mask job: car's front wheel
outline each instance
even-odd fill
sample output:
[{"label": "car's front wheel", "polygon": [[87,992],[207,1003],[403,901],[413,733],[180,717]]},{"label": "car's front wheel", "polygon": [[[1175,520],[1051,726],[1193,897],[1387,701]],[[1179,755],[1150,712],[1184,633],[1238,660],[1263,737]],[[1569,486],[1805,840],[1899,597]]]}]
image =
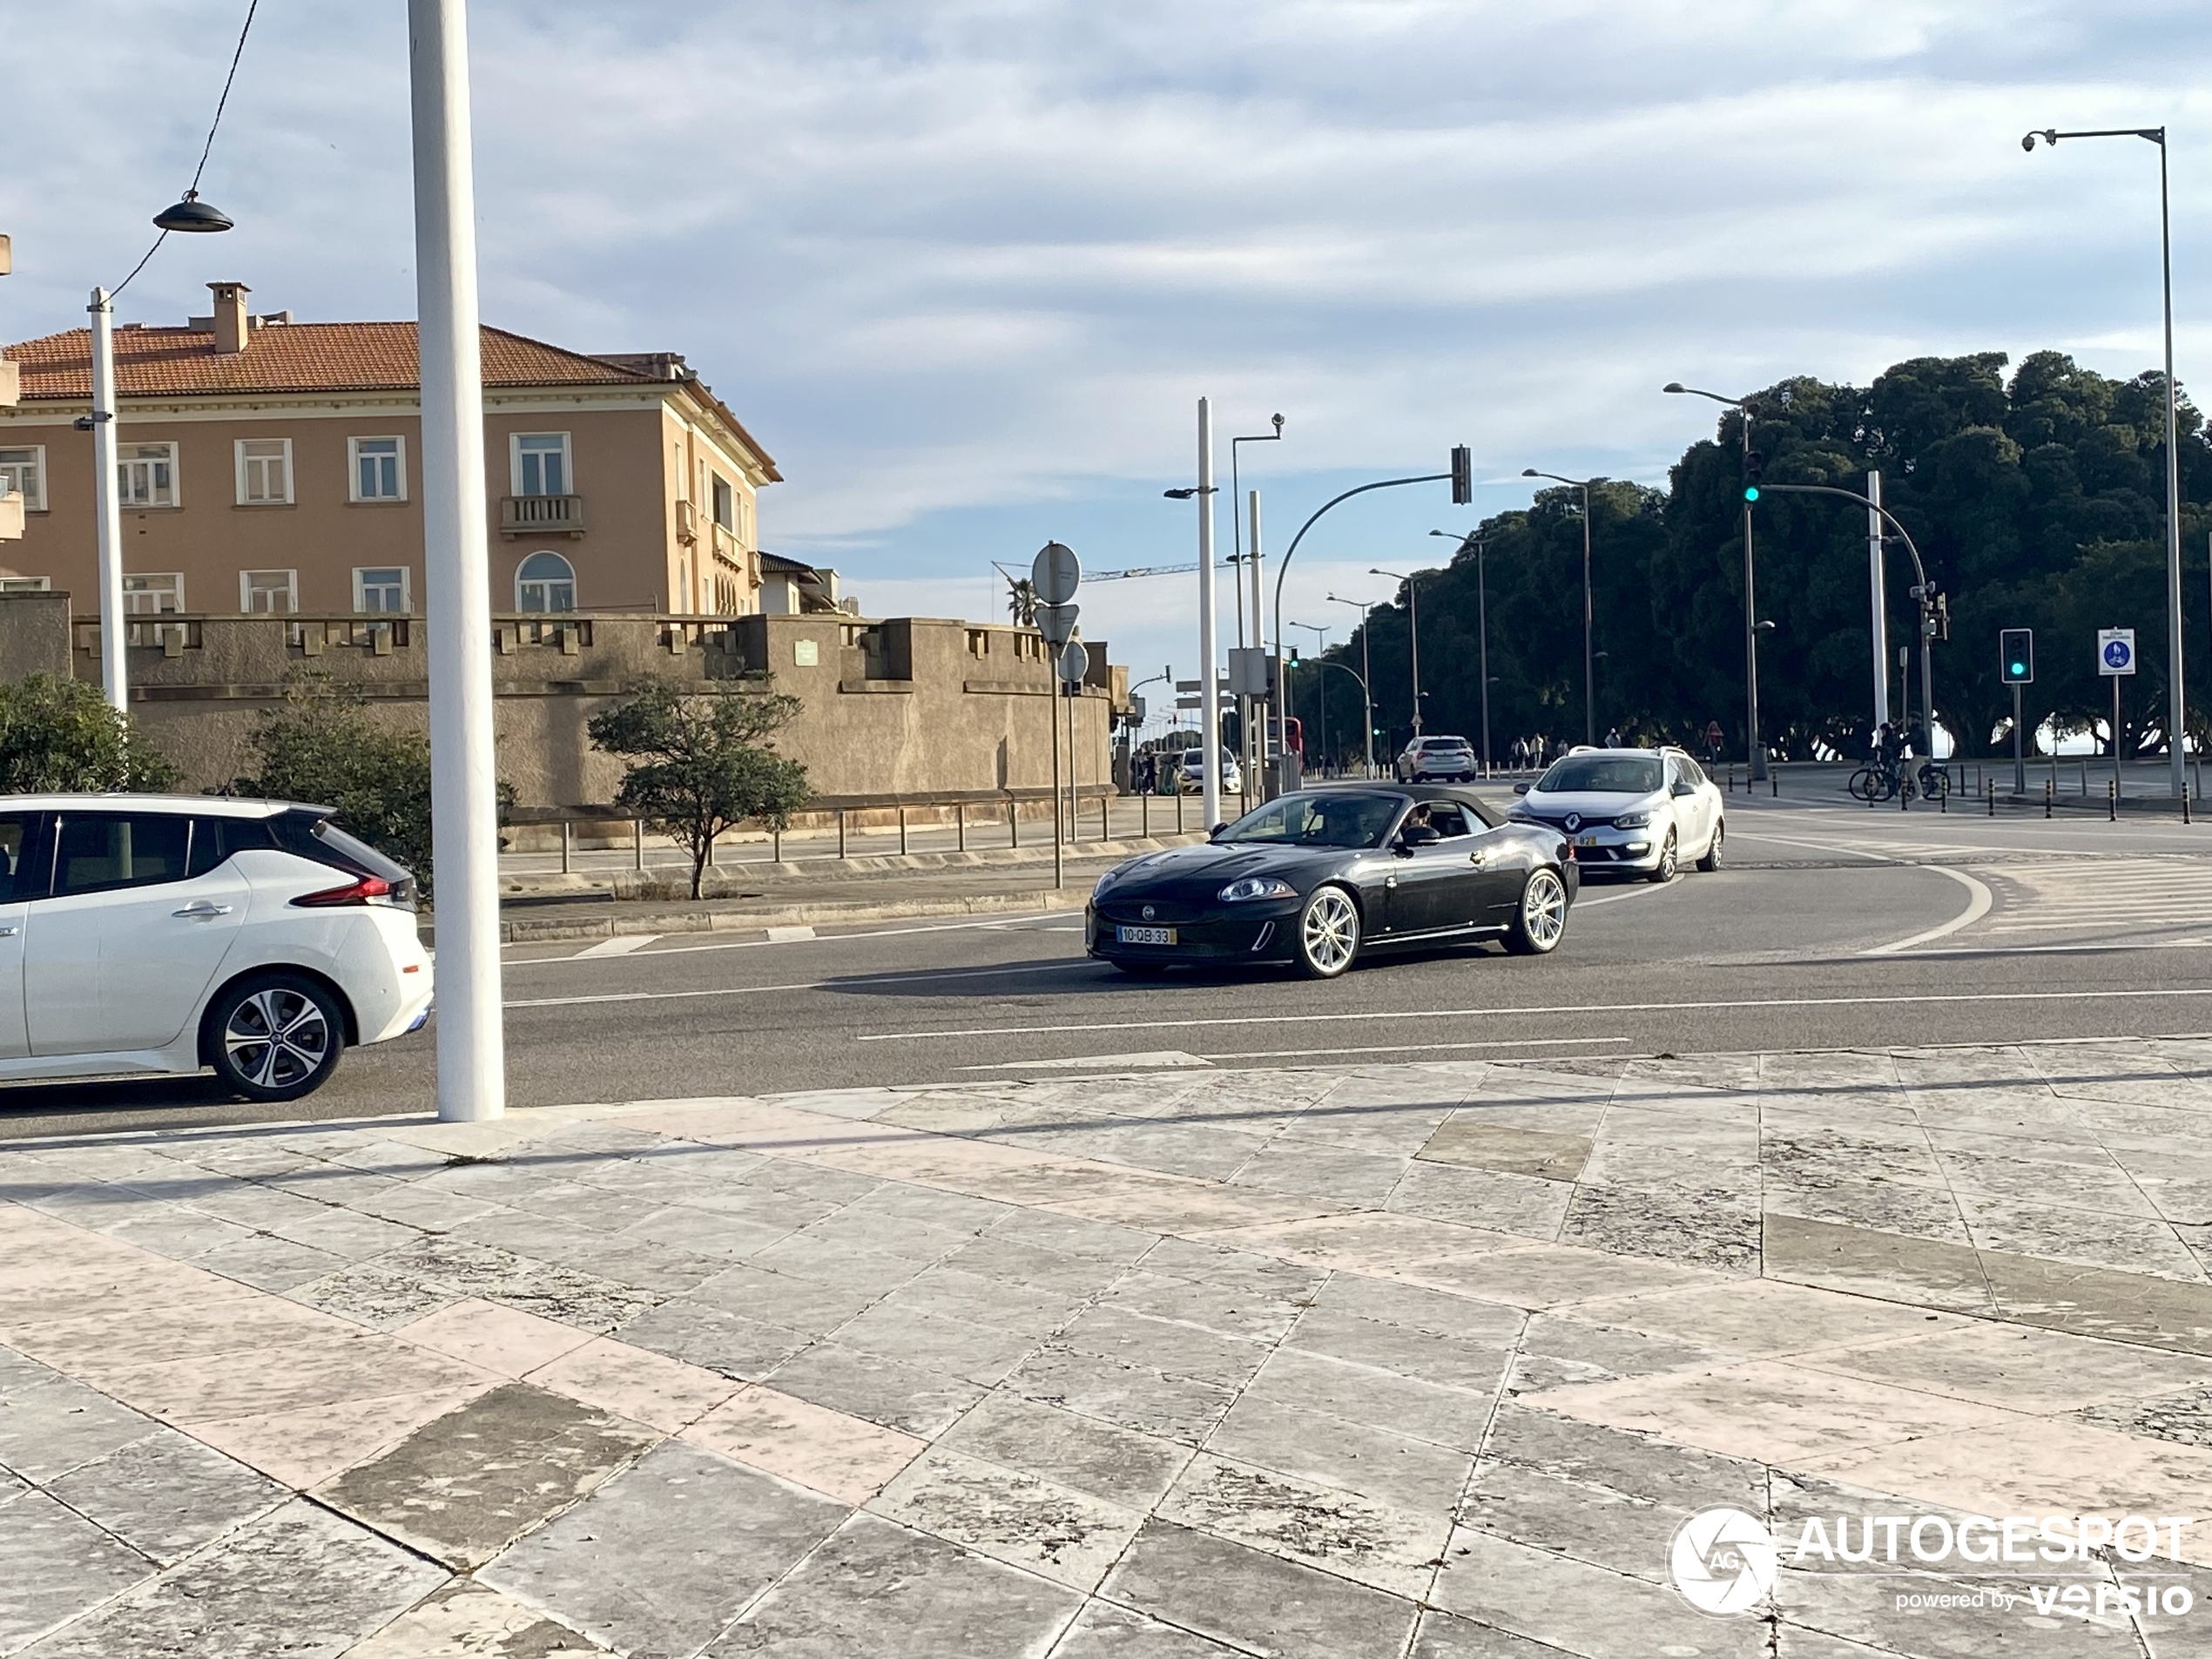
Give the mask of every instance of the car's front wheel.
[{"label": "car's front wheel", "polygon": [[1337,977],[1351,968],[1362,942],[1359,910],[1349,894],[1341,887],[1326,884],[1316,889],[1302,909],[1298,924],[1298,964],[1306,976],[1322,979]]},{"label": "car's front wheel", "polygon": [[253,976],[226,989],[208,1008],[205,1052],[216,1074],[231,1090],[254,1101],[281,1102],[301,1098],[320,1086],[336,1066],[344,1044],[343,1014],[327,986],[303,975],[273,973]]},{"label": "car's front wheel", "polygon": [[1704,853],[1696,860],[1696,867],[1700,872],[1710,873],[1717,871],[1720,866],[1724,834],[1724,821],[1716,819],[1710,844]]},{"label": "car's front wheel", "polygon": [[1519,906],[1505,935],[1505,946],[1512,954],[1527,955],[1548,954],[1555,948],[1564,935],[1568,904],[1564,885],[1556,871],[1542,867],[1531,873],[1524,887]]},{"label": "car's front wheel", "polygon": [[1678,842],[1675,829],[1669,828],[1656,862],[1649,874],[1649,880],[1656,883],[1665,883],[1674,879],[1678,870]]}]

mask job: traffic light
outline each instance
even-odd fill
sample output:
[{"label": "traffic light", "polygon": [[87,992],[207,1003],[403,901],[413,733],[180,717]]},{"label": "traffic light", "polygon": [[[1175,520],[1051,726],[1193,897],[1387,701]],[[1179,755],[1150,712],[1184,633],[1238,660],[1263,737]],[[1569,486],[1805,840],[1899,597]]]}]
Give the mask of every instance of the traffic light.
[{"label": "traffic light", "polygon": [[2028,629],[2007,629],[2000,631],[2000,678],[2003,684],[2025,685],[2033,683],[2033,631]]},{"label": "traffic light", "polygon": [[1760,498],[1760,490],[1764,459],[1763,452],[1754,449],[1744,452],[1743,466],[1743,499],[1747,503],[1757,502]]},{"label": "traffic light", "polygon": [[1470,447],[1462,445],[1453,447],[1450,455],[1450,466],[1453,504],[1466,505],[1472,502],[1472,461]]}]

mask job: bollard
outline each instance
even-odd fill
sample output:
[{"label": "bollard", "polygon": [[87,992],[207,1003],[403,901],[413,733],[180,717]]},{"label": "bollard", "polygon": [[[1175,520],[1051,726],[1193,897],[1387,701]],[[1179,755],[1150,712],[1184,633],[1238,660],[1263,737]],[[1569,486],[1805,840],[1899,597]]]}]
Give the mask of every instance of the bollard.
[{"label": "bollard", "polygon": [[563,820],[560,826],[561,838],[561,873],[567,875],[571,870],[571,843],[570,825],[568,820]]},{"label": "bollard", "polygon": [[2055,779],[2046,779],[2046,804],[2045,816],[2047,820],[2053,816],[2054,799],[2055,790]]},{"label": "bollard", "polygon": [[2182,823],[2187,826],[2192,823],[2189,792],[2185,787],[2181,799]]},{"label": "bollard", "polygon": [[846,857],[846,823],[845,808],[836,808],[838,839],[838,859],[842,860]]},{"label": "bollard", "polygon": [[1178,785],[1175,796],[1177,810],[1176,814],[1176,823],[1177,832],[1179,835],[1184,831],[1184,796]]},{"label": "bollard", "polygon": [[643,844],[643,820],[632,819],[634,867],[641,873],[644,867]]},{"label": "bollard", "polygon": [[1949,792],[1949,780],[1946,769],[1945,779],[1945,786],[1939,793],[1939,813],[1947,815],[1947,802]]},{"label": "bollard", "polygon": [[903,804],[897,807],[897,818],[900,856],[906,856],[907,853],[907,809]]},{"label": "bollard", "polygon": [[1018,813],[1016,802],[1010,796],[1008,804],[1010,847],[1018,849],[1019,845],[1018,830]]},{"label": "bollard", "polygon": [[1779,770],[1777,766],[1770,769],[1771,796],[1778,799]]},{"label": "bollard", "polygon": [[2118,793],[2118,780],[2109,780],[2107,787],[2108,803],[2108,821],[2116,821]]},{"label": "bollard", "polygon": [[1100,799],[1101,817],[1101,841],[1111,840],[1109,811],[1109,801],[1107,796],[1102,795]]},{"label": "bollard", "polygon": [[1994,780],[1985,777],[1984,783],[1987,803],[1987,815],[1993,818],[1994,814]]},{"label": "bollard", "polygon": [[1152,792],[1146,790],[1139,793],[1141,826],[1141,836],[1145,839],[1149,839],[1149,805]]},{"label": "bollard", "polygon": [[780,842],[782,832],[781,822],[773,822],[772,826],[772,860],[778,864],[781,863]]},{"label": "bollard", "polygon": [[955,802],[956,820],[957,850],[963,853],[966,849],[964,803]]}]

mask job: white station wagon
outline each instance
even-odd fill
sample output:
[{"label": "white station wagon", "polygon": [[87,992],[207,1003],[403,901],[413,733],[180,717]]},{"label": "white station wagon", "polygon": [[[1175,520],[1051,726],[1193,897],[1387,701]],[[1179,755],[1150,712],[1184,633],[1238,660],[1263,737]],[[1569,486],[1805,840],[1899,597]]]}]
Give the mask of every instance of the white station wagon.
[{"label": "white station wagon", "polygon": [[140,1073],[189,1074],[210,1067],[232,1091],[258,1101],[286,1101],[307,1095],[327,1079],[346,1045],[381,1042],[421,1027],[431,1009],[433,970],[416,932],[415,882],[407,871],[335,826],[327,807],[201,797],[120,795],[0,796],[0,1081]]}]

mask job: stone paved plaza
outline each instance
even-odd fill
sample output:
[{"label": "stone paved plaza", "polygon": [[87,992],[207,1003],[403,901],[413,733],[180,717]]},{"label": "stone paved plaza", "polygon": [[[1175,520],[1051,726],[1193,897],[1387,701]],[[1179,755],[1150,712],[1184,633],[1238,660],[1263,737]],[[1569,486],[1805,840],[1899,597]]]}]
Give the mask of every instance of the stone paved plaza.
[{"label": "stone paved plaza", "polygon": [[[1101,1078],[556,1109],[475,1127],[405,1121],[11,1143],[0,1160],[0,1653],[83,1658],[765,1654],[818,1659],[1405,1659],[2212,1655],[2212,1041],[1238,1072],[1175,1065]],[[1989,1581],[1824,1560],[1784,1566],[1764,1616],[1706,1617],[1668,1583],[1669,1544],[1689,1514],[1720,1504],[1766,1518],[1787,1539],[1808,1514],[2202,1514],[2184,1561],[1979,1568],[2013,1582],[2184,1585],[2198,1600],[2188,1617],[1896,1606],[1900,1590],[1973,1592]]]}]

